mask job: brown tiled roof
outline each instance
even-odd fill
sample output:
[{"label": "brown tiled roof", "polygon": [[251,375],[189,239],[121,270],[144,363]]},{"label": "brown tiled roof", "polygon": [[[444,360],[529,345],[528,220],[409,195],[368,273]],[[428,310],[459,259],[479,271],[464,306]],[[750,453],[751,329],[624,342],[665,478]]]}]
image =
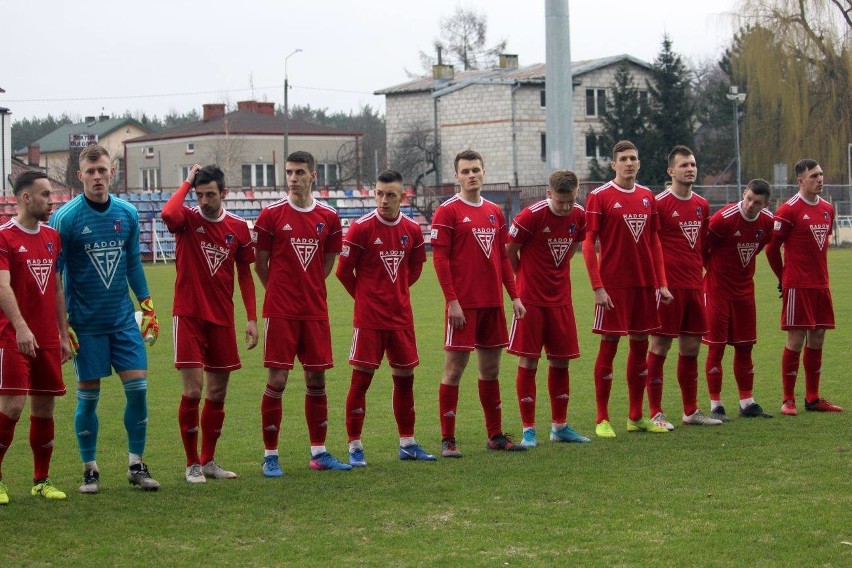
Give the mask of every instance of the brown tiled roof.
[{"label": "brown tiled roof", "polygon": [[[126,143],[144,142],[218,134],[243,135],[279,135],[283,133],[284,127],[284,118],[278,115],[272,116],[256,112],[237,110],[206,122],[200,121],[177,126],[139,137],[127,140]],[[291,118],[288,123],[288,131],[290,135],[341,136],[362,136],[360,132],[352,132]]]},{"label": "brown tiled roof", "polygon": [[[36,166],[30,166],[18,158],[12,157],[11,162],[11,168],[10,181],[14,186],[14,181],[23,173],[27,171],[38,171],[45,172],[44,168]],[[47,177],[51,185],[51,189],[54,194],[71,194],[72,188],[64,183],[51,177]]]}]

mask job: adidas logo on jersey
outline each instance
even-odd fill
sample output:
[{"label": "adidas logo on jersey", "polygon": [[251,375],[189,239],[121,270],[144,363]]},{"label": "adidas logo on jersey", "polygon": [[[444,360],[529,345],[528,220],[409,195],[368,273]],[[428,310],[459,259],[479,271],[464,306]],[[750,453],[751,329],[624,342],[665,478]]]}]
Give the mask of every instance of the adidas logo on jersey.
[{"label": "adidas logo on jersey", "polygon": [[803,219],[804,220],[809,220],[810,218],[808,214],[804,214]]},{"label": "adidas logo on jersey", "polygon": [[80,233],[84,235],[91,234],[92,231],[91,230],[88,226],[84,226],[83,230]]},{"label": "adidas logo on jersey", "polygon": [[542,231],[542,233],[550,233],[551,231],[550,227],[548,226],[546,226]]},{"label": "adidas logo on jersey", "polygon": [[737,230],[734,234],[735,237],[739,237],[742,236],[740,231]]},{"label": "adidas logo on jersey", "polygon": [[382,245],[383,243],[383,242],[380,238],[376,238],[376,239],[373,244],[376,245]]},{"label": "adidas logo on jersey", "polygon": [[622,208],[622,205],[618,202],[616,202],[613,207],[614,209],[618,208]]},{"label": "adidas logo on jersey", "polygon": [[205,232],[203,226],[199,226],[196,230],[197,234],[198,233],[204,234]]},{"label": "adidas logo on jersey", "polygon": [[26,247],[22,245],[18,250],[19,253],[24,253],[28,252],[28,248],[27,250]]},{"label": "adidas logo on jersey", "polygon": [[672,218],[678,217],[680,216],[678,212],[676,211],[674,211],[672,215]]},{"label": "adidas logo on jersey", "polygon": [[291,231],[292,229],[292,228],[289,224],[285,224],[283,228],[281,229],[284,231]]},{"label": "adidas logo on jersey", "polygon": [[467,223],[471,222],[471,219],[469,217],[465,216],[462,221],[463,223]]}]

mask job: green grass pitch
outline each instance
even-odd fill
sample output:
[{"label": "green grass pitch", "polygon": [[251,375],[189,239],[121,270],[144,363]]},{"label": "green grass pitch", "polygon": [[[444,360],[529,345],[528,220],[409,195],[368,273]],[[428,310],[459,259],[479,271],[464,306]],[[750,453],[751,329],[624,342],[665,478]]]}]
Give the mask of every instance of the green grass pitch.
[{"label": "green grass pitch", "polygon": [[[160,341],[149,350],[149,438],[145,459],[162,488],[158,493],[144,493],[126,485],[126,444],[122,421],[124,395],[116,377],[104,381],[99,409],[101,424],[98,459],[103,479],[99,496],[77,494],[82,470],[73,433],[74,385],[71,367],[64,368],[70,394],[58,401],[52,480],[70,495],[64,502],[46,502],[30,496],[31,456],[27,441],[28,419],[24,414],[2,469],[13,501],[0,509],[0,566],[90,566],[295,565],[552,566],[563,563],[578,566],[852,566],[852,382],[848,379],[852,319],[852,250],[832,250],[829,256],[838,329],[827,334],[821,390],[848,411],[842,414],[781,417],[780,360],[784,337],[778,328],[781,303],[765,259],[758,259],[759,342],[755,350],[755,398],[775,416],[774,420],[737,418],[717,428],[679,427],[668,436],[626,433],[625,341],[617,358],[611,412],[618,436],[614,441],[595,438],[592,369],[599,339],[590,333],[593,300],[581,258],[573,259],[574,298],[583,357],[571,363],[570,425],[593,440],[582,446],[545,443],[525,454],[490,453],[484,448],[485,434],[473,363],[462,380],[457,433],[464,459],[427,463],[399,462],[388,367],[378,370],[370,391],[363,439],[369,467],[347,473],[310,471],[301,372],[293,373],[284,398],[281,455],[284,479],[263,479],[259,407],[265,380],[260,351],[242,352],[244,368],[232,375],[224,431],[216,459],[241,477],[194,487],[184,482],[184,456],[176,423],[181,381],[172,364],[170,307],[173,293],[174,265],[146,267],[162,327]],[[417,439],[429,452],[441,449],[436,395],[442,367],[442,298],[431,265],[413,291],[421,366],[416,370]],[[328,373],[330,452],[347,459],[343,409],[350,373],[346,360],[351,330],[352,301],[332,276],[329,289],[336,368]],[[501,376],[505,430],[521,434],[514,386],[517,359],[505,354]],[[673,354],[666,365],[665,405],[671,417],[681,415]],[[550,419],[544,372],[539,370],[538,409],[540,440]],[[730,349],[725,359],[724,400],[732,411],[737,403]],[[701,350],[699,405],[708,408]],[[799,407],[802,412],[803,375],[799,373]],[[238,332],[245,323],[237,300]],[[293,294],[313,294],[294,286]]]}]

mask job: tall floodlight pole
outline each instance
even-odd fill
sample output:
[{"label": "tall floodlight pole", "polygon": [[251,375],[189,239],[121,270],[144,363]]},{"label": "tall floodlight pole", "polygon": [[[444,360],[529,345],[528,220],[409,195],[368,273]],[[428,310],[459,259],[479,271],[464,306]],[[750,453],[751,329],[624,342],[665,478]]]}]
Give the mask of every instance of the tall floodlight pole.
[{"label": "tall floodlight pole", "polygon": [[739,92],[738,86],[732,85],[729,92],[726,96],[733,104],[733,116],[735,132],[735,140],[737,171],[737,183],[738,195],[742,193],[741,158],[739,131],[739,106],[743,104],[746,99],[747,94]]},{"label": "tall floodlight pole", "polygon": [[545,5],[546,29],[546,66],[545,89],[546,113],[546,133],[545,142],[546,146],[547,166],[550,171],[567,168],[574,169],[573,108],[573,83],[571,67],[570,46],[569,11],[568,0],[546,0]]},{"label": "tall floodlight pole", "polygon": [[288,155],[289,155],[288,141],[289,116],[288,95],[289,87],[287,67],[287,62],[289,58],[303,51],[302,49],[298,48],[285,57],[284,64],[284,130],[283,134],[284,142],[284,153],[281,161],[282,165],[282,177],[286,185],[285,163]]}]

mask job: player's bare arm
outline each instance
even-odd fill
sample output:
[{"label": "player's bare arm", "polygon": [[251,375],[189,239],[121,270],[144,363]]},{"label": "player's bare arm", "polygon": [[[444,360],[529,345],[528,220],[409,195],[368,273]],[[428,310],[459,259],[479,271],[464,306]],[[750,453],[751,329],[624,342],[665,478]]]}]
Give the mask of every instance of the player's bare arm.
[{"label": "player's bare arm", "polygon": [[190,169],[187,177],[185,181],[189,186],[193,185],[197,172],[203,169],[201,165],[196,163]]},{"label": "player's bare arm", "polygon": [[269,273],[270,251],[258,249],[256,252],[255,268],[255,272],[264,288],[264,290],[267,286],[268,277]]},{"label": "player's bare arm", "polygon": [[35,351],[38,347],[37,341],[27,324],[22,315],[13,291],[11,287],[11,277],[8,270],[0,271],[0,307],[15,329],[19,352],[31,357],[36,357]]},{"label": "player's bare arm", "polygon": [[56,305],[56,316],[57,326],[59,330],[62,364],[71,359],[73,352],[68,330],[66,303],[61,279],[57,278],[56,283],[55,301]]}]

